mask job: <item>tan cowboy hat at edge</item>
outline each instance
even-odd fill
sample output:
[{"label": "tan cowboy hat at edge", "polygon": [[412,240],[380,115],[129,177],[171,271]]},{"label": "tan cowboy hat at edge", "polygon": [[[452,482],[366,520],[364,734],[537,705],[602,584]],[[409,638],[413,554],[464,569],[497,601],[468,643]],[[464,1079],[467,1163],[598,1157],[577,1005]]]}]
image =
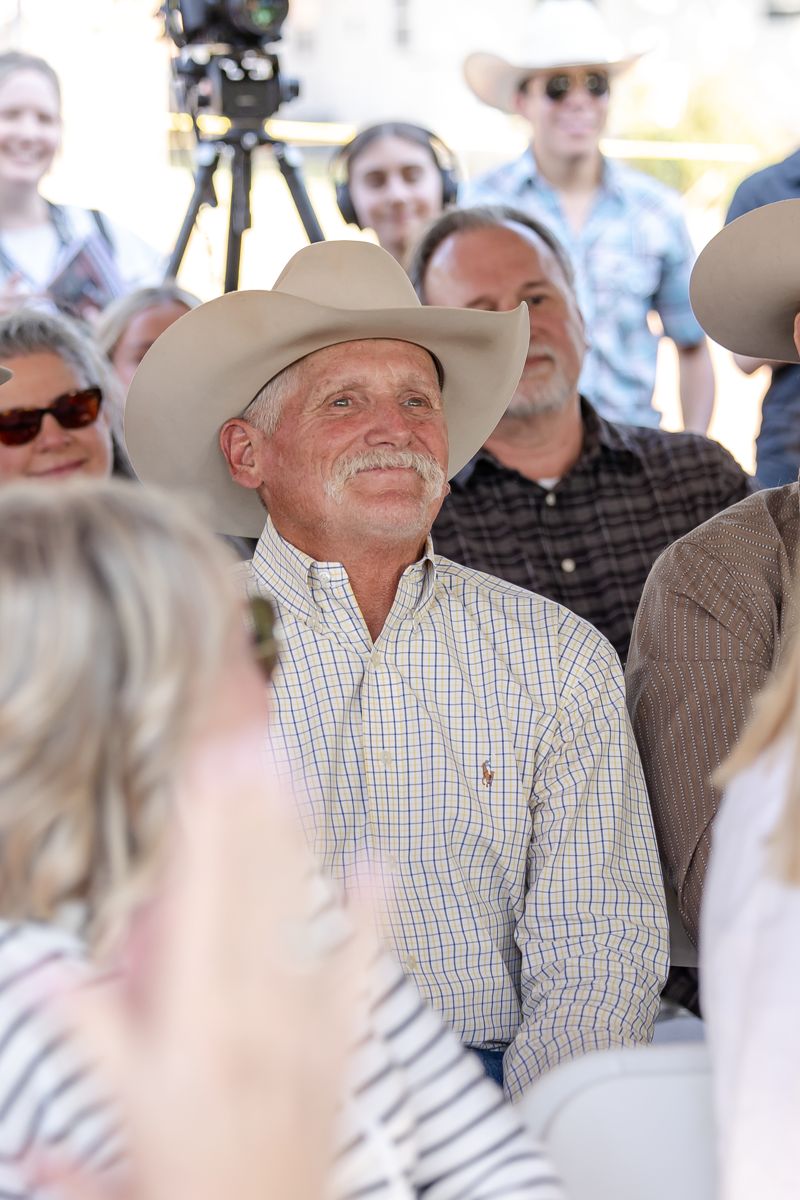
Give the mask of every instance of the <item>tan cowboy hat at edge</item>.
[{"label": "tan cowboy hat at edge", "polygon": [[464,60],[463,71],[468,86],[485,103],[509,113],[516,112],[516,97],[521,86],[535,74],[559,68],[600,67],[612,73],[620,72],[634,63],[647,50],[627,51],[609,30],[595,4],[588,0],[543,0],[535,8],[528,27],[522,64],[512,64],[497,55],[481,52],[471,54]]},{"label": "tan cowboy hat at edge", "polygon": [[418,344],[436,356],[444,372],[442,394],[450,445],[449,475],[465,465],[494,429],[514,393],[528,352],[530,328],[525,307],[502,313],[422,306],[401,266],[386,251],[368,242],[334,241],[308,245],[291,259],[270,291],[240,291],[221,296],[185,314],[156,340],[134,376],[125,407],[125,439],[128,452],[139,479],[193,495],[217,532],[257,537],[266,518],[256,492],[233,483],[218,443],[218,431],[227,419],[240,415],[264,384],[289,364],[317,350],[351,340],[388,338]]},{"label": "tan cowboy hat at edge", "polygon": [[793,340],[794,316],[800,309],[800,200],[785,200],[760,207],[731,222],[712,239],[699,255],[690,279],[690,299],[697,319],[712,339],[735,353],[762,359],[790,362],[800,361]]}]

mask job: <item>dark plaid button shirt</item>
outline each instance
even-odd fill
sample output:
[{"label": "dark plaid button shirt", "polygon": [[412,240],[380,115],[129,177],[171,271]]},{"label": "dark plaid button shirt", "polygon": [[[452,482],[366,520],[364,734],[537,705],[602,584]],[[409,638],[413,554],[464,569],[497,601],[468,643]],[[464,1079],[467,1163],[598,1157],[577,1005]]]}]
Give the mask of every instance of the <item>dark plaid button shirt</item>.
[{"label": "dark plaid button shirt", "polygon": [[751,493],[754,483],[721,445],[698,435],[607,423],[583,400],[584,444],[579,462],[550,490],[507,468],[483,449],[452,481],[452,489],[432,530],[436,552],[554,599],[593,623],[606,636],[625,662],[635,613],[648,572],[662,549],[712,516]]}]

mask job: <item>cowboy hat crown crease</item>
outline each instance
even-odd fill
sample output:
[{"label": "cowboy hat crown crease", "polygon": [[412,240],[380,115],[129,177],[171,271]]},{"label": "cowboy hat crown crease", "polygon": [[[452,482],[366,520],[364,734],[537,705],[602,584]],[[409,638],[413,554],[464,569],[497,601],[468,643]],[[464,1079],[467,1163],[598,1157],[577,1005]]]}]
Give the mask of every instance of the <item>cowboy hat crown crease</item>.
[{"label": "cowboy hat crown crease", "polygon": [[422,307],[407,274],[387,251],[369,242],[355,241],[324,241],[304,247],[290,259],[274,284],[272,291],[290,294],[317,304],[338,309],[364,310],[374,308]]}]

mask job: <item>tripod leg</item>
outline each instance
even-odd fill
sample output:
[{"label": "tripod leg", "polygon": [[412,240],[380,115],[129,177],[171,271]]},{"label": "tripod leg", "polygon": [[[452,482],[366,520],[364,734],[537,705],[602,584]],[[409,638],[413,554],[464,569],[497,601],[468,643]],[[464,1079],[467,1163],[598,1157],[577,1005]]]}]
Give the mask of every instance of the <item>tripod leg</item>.
[{"label": "tripod leg", "polygon": [[252,181],[252,146],[236,142],[233,147],[231,194],[228,233],[225,280],[224,289],[226,293],[238,289],[240,270],[242,235],[252,225],[250,200]]},{"label": "tripod leg", "polygon": [[216,207],[217,200],[214,188],[213,178],[219,161],[221,146],[217,143],[199,143],[197,149],[196,156],[197,164],[194,177],[194,189],[179,233],[165,271],[165,278],[176,278],[201,206],[205,203]]},{"label": "tripod leg", "polygon": [[299,157],[294,150],[279,142],[273,142],[272,146],[279,167],[310,242],[317,242],[325,240],[324,235],[313,208],[300,171]]}]

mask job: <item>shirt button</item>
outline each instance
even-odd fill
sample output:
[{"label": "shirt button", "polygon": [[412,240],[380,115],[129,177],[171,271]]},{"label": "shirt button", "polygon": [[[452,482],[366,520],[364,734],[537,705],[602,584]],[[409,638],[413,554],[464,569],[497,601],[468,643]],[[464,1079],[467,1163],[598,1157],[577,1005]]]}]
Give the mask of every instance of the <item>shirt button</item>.
[{"label": "shirt button", "polygon": [[555,492],[548,492],[545,497],[545,504],[550,507],[555,506],[557,502],[557,498]]},{"label": "shirt button", "polygon": [[563,572],[570,574],[576,570],[576,564],[574,559],[568,557],[562,560],[560,565]]},{"label": "shirt button", "polygon": [[405,971],[413,972],[418,969],[419,964],[416,956],[412,953],[405,955],[404,962]]}]

